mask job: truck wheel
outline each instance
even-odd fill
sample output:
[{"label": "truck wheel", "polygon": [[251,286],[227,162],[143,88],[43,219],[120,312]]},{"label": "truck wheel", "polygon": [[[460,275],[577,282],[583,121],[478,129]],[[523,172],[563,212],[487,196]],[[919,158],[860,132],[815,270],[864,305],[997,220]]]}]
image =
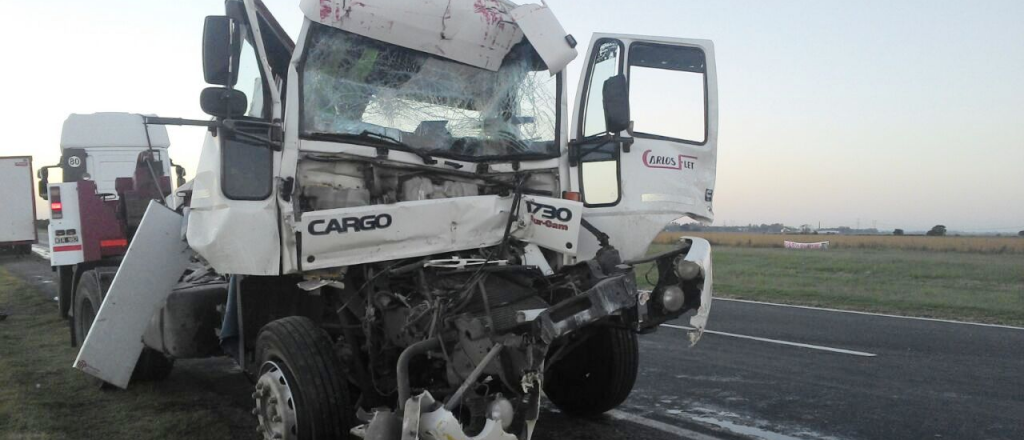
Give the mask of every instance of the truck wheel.
[{"label": "truck wheel", "polygon": [[[74,314],[72,322],[78,346],[84,342],[100,307],[105,292],[98,281],[98,275],[93,271],[88,271],[81,276],[74,300]],[[165,379],[170,373],[173,366],[173,360],[166,357],[160,352],[144,347],[132,375],[131,381],[153,381]],[[102,388],[111,388],[109,384],[98,379],[93,379],[89,376],[93,380]]]},{"label": "truck wheel", "polygon": [[[79,281],[77,291],[74,298],[74,311],[71,324],[74,331],[76,345],[81,346],[85,339],[94,321],[99,308],[102,303],[101,291],[95,275],[90,271],[83,274]],[[110,389],[114,387],[108,383],[87,374],[88,381],[103,389]]]},{"label": "truck wheel", "polygon": [[258,429],[266,439],[334,440],[351,438],[349,430],[356,425],[355,412],[349,398],[349,391],[341,371],[340,361],[335,355],[330,337],[311,320],[305,317],[294,316],[275,320],[262,328],[256,342],[256,359],[260,367],[254,397],[259,424]]},{"label": "truck wheel", "polygon": [[628,330],[610,327],[601,327],[585,341],[548,368],[545,373],[544,391],[547,396],[559,409],[568,414],[579,416],[596,416],[613,409],[625,401],[634,386],[638,371],[639,351],[636,334]]},{"label": "truck wheel", "polygon": [[71,306],[71,299],[73,287],[73,271],[71,266],[59,266],[57,271],[58,277],[58,306],[60,318],[67,319]]}]

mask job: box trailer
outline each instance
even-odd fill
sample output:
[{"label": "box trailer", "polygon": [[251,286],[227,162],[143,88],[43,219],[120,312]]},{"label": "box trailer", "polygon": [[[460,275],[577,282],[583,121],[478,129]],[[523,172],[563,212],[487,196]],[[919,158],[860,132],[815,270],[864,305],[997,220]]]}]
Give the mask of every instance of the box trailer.
[{"label": "box trailer", "polygon": [[32,161],[30,156],[16,156],[12,157],[0,157],[0,215],[0,250],[12,250],[23,255],[30,253],[32,244],[37,243],[37,234],[35,224],[35,210],[32,169]]}]

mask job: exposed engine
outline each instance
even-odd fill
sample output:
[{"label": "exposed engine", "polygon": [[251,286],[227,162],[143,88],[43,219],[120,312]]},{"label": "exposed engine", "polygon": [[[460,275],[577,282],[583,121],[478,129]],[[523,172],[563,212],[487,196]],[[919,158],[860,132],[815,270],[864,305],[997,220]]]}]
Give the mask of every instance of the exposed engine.
[{"label": "exposed engine", "polygon": [[[391,438],[379,430],[401,429],[403,414],[415,413],[404,406],[422,399],[434,399],[443,406],[434,416],[458,421],[467,437],[501,432],[527,439],[537,415],[545,363],[565,345],[565,336],[601,320],[621,327],[636,326],[637,316],[621,316],[620,311],[636,305],[636,289],[632,267],[621,262],[615,249],[607,246],[596,259],[562,268],[560,254],[506,236],[502,244],[470,251],[350,266],[341,269],[307,272],[307,278],[323,289],[327,307],[338,312],[337,348],[349,382],[359,387],[359,406],[366,411],[361,434],[368,438]],[[458,171],[442,172],[342,156],[308,155],[300,164],[299,181],[303,182],[295,201],[302,212],[411,201],[495,194],[510,195],[528,193],[550,195],[558,183],[550,171],[493,176]]]}]

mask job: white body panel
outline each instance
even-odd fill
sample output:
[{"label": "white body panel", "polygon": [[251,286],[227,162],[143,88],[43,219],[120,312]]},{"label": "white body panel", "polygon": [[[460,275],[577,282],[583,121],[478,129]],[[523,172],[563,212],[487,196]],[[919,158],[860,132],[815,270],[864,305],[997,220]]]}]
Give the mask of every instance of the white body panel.
[{"label": "white body panel", "polygon": [[689,335],[691,344],[695,344],[700,339],[706,326],[710,312],[713,296],[713,277],[712,256],[710,243],[703,238],[686,236],[681,238],[681,240],[691,240],[691,247],[684,260],[696,262],[701,268],[704,278],[701,294],[701,305],[695,314],[690,317],[690,324],[695,330],[691,331]]},{"label": "white body panel", "polygon": [[568,44],[566,32],[550,9],[546,4],[524,4],[513,9],[510,14],[538,54],[544,61],[549,71],[553,73],[562,71],[578,54],[577,50]]},{"label": "white body panel", "polygon": [[[59,187],[62,209],[62,216],[59,220],[51,217],[48,227],[48,240],[50,248],[50,258],[51,266],[60,266],[76,264],[84,261],[84,252],[81,234],[81,221],[77,186],[78,182],[69,182],[67,183],[51,184],[50,188]],[[52,189],[48,190],[52,193]]]},{"label": "white body panel", "polygon": [[151,318],[179,280],[190,260],[191,253],[181,236],[182,216],[155,202],[150,202],[139,228],[100,308],[90,331],[83,343],[74,364],[75,368],[122,388],[126,388],[143,347],[142,337],[148,326]]},{"label": "white body panel", "polygon": [[26,241],[35,242],[37,238],[35,224],[35,193],[31,162],[30,157],[2,157],[0,161],[0,244]]},{"label": "white body panel", "polygon": [[509,50],[526,37],[536,49],[552,74],[559,72],[576,57],[577,51],[568,44],[565,31],[546,5],[530,4],[519,6],[503,0],[477,0],[473,3],[444,0],[427,0],[412,2],[385,0],[346,1],[342,0],[302,0],[300,7],[308,20],[389,43],[448,58],[473,66],[494,71],[498,69]]},{"label": "white body panel", "polygon": [[[698,48],[704,52],[706,59],[706,138],[703,144],[688,143],[670,139],[634,136],[630,152],[620,152],[619,169],[621,179],[620,200],[615,206],[584,209],[584,215],[593,225],[611,236],[611,244],[619,250],[623,259],[636,259],[642,257],[655,236],[670,222],[685,216],[704,222],[713,221],[712,201],[717,164],[718,110],[717,85],[713,42],[706,40],[698,40],[628,35],[593,34],[587,59],[591,61],[596,42],[608,39],[622,41],[624,48],[624,66],[629,64],[628,54],[631,44],[639,42]],[[585,105],[588,69],[584,67],[577,92],[571,130],[575,139],[581,139],[581,113]],[[600,246],[591,234],[582,234],[580,254],[582,258],[591,258]],[[580,167],[571,167],[568,174],[574,191],[580,191]],[[661,163],[654,158],[671,158],[676,161]],[[600,89],[589,93],[601,93]]]},{"label": "white body panel", "polygon": [[309,20],[382,41],[432,54],[447,57],[465,64],[496,71],[511,47],[523,39],[523,35],[508,13],[515,5],[499,0],[478,0],[474,3],[433,0],[406,2],[391,0],[370,0],[356,1],[334,0],[301,0],[300,8]]},{"label": "white body panel", "polygon": [[[512,201],[511,197],[487,196],[471,196],[436,200],[427,200],[317,211],[305,213],[294,229],[302,234],[302,266],[304,270],[335,267],[424,256],[497,245],[503,237]],[[579,234],[582,205],[577,202],[541,197],[523,197],[517,220],[513,225],[512,236],[557,251],[574,253]]]},{"label": "white body panel", "polygon": [[221,183],[221,149],[217,140],[207,133],[193,185],[191,211],[188,219],[187,238],[189,245],[209,262],[217,272],[224,274],[275,275],[279,273],[280,247],[276,201],[276,185],[270,197],[264,200],[250,201],[228,199],[223,193]]},{"label": "white body panel", "polygon": [[[445,252],[496,245],[501,240],[512,199],[493,196],[476,196],[436,200],[428,200],[309,212],[303,215],[296,228],[302,233],[302,264],[304,269],[334,267],[422,256]],[[370,230],[355,231],[351,228],[342,233],[324,233],[328,221],[381,215],[389,216],[388,226]],[[308,261],[309,256],[315,257],[315,261]],[[325,235],[312,235],[318,231]]]}]

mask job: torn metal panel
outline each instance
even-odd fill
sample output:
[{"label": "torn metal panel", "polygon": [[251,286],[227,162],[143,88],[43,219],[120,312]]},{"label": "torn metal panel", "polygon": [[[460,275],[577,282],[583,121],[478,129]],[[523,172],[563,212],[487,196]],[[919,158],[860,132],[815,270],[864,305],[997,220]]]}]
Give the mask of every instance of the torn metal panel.
[{"label": "torn metal panel", "polygon": [[550,9],[546,4],[525,4],[517,7],[511,11],[511,15],[525,35],[527,39],[535,49],[543,60],[552,74],[559,72],[567,66],[579,54],[575,48],[575,40],[567,34]]},{"label": "torn metal panel", "polygon": [[143,346],[143,336],[153,316],[178,282],[189,262],[192,254],[186,243],[181,238],[182,216],[152,200],[98,312],[91,328],[74,363],[74,367],[116,386],[126,389]]},{"label": "torn metal panel", "polygon": [[469,65],[494,71],[500,67],[505,56],[512,47],[523,39],[523,34],[508,13],[516,5],[500,0],[449,1],[445,0],[430,0],[411,2],[379,0],[301,0],[300,8],[311,21],[382,41],[455,60]]},{"label": "torn metal panel", "polygon": [[696,313],[690,319],[690,325],[695,328],[688,333],[691,344],[696,344],[702,335],[707,323],[713,297],[713,281],[711,248],[710,244],[707,240],[697,237],[686,236],[681,238],[681,240],[691,240],[690,248],[684,260],[696,262],[701,268],[703,277],[703,284],[701,292],[701,304]]}]

